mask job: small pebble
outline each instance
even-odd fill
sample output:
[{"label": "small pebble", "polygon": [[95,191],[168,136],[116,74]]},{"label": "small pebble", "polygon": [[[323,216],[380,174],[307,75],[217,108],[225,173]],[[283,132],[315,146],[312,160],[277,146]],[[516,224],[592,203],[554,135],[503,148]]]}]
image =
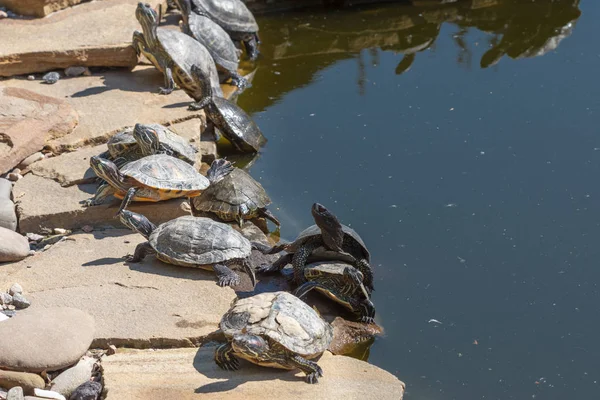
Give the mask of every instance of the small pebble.
[{"label": "small pebble", "polygon": [[12,172],[7,175],[7,179],[11,181],[15,182],[23,178],[23,176],[17,173]]},{"label": "small pebble", "polygon": [[44,398],[60,400],[67,400],[64,396],[59,393],[52,391],[48,390],[44,390],[36,388],[34,388],[34,392],[35,396],[41,397]]},{"label": "small pebble", "polygon": [[34,242],[38,242],[44,238],[44,236],[34,233],[27,233],[26,236],[30,241]]},{"label": "small pebble", "polygon": [[14,168],[11,172],[16,174],[20,174],[21,173],[21,169],[19,168]]},{"label": "small pebble", "polygon": [[[44,154],[40,152],[37,152],[27,157],[19,163],[18,168],[24,169],[35,162],[39,161],[45,158]],[[14,170],[11,172],[15,172]]]},{"label": "small pebble", "polygon": [[17,283],[15,283],[10,287],[9,292],[9,294],[13,296],[16,294],[21,294],[23,293],[23,289],[21,285]]},{"label": "small pebble", "polygon": [[16,314],[16,312],[11,310],[3,310],[5,311],[0,311],[0,313],[1,313],[6,316],[10,318],[14,317]]},{"label": "small pebble", "polygon": [[8,14],[4,11],[0,11],[0,19],[8,18]]},{"label": "small pebble", "polygon": [[89,225],[86,225],[82,227],[82,230],[87,233],[89,233],[93,231],[94,229],[93,227]]},{"label": "small pebble", "polygon": [[32,303],[21,294],[16,293],[13,297],[13,302],[12,302],[16,309],[23,309],[28,308],[31,304]]},{"label": "small pebble", "polygon": [[99,382],[93,381],[88,381],[76,388],[69,398],[69,400],[95,400],[99,399],[102,391],[102,386]]},{"label": "small pebble", "polygon": [[54,233],[58,235],[62,235],[67,234],[68,231],[66,229],[60,228],[54,228]]},{"label": "small pebble", "polygon": [[107,355],[112,355],[116,354],[117,350],[116,346],[114,345],[109,345],[107,352]]},{"label": "small pebble", "polygon": [[13,311],[17,308],[12,304],[11,304],[7,306],[6,305],[6,310]]},{"label": "small pebble", "polygon": [[9,293],[0,292],[0,305],[7,305],[12,304],[13,298]]},{"label": "small pebble", "polygon": [[56,83],[60,79],[60,75],[56,72],[49,72],[42,77],[43,81],[48,84],[52,84]]},{"label": "small pebble", "polygon": [[24,395],[23,390],[20,386],[17,386],[10,389],[7,394],[7,400],[22,400],[24,399]]},{"label": "small pebble", "polygon": [[31,81],[35,80],[35,76],[33,75],[29,75],[28,77],[27,75],[27,80]]}]

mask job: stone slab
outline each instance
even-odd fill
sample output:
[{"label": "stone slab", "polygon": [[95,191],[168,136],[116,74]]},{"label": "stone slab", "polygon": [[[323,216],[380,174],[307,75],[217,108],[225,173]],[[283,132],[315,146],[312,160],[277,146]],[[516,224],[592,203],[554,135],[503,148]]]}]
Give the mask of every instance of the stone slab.
[{"label": "stone slab", "polygon": [[78,122],[78,116],[74,109],[66,102],[58,98],[40,94],[23,88],[7,87],[0,87],[0,174],[8,172],[25,158],[42,149],[48,140],[65,136],[72,132]]},{"label": "stone slab", "polygon": [[0,386],[6,389],[10,389],[16,386],[19,386],[23,388],[25,394],[33,394],[33,389],[38,388],[43,389],[45,386],[45,382],[43,378],[39,375],[25,372],[21,372],[9,371],[0,370]]},{"label": "stone slab", "polygon": [[[57,182],[33,174],[29,174],[15,184],[13,191],[19,218],[19,230],[23,233],[41,233],[54,228],[61,228],[75,230],[87,225],[97,228],[110,227],[123,228],[123,226],[115,216],[121,203],[119,199],[108,199],[106,204],[90,207],[83,207],[81,202],[93,197],[97,187],[96,183],[76,185],[68,187],[63,187]],[[156,224],[161,223],[183,215],[189,215],[187,199],[175,199],[156,203],[145,203],[135,202],[128,209],[145,215]]]},{"label": "stone slab", "polygon": [[404,383],[388,372],[362,361],[344,356],[335,356],[327,351],[318,362],[325,373],[317,385],[310,385],[304,382],[302,372],[260,367],[241,359],[239,371],[225,371],[218,368],[213,359],[214,347],[209,346],[198,349],[178,349],[172,350],[138,351],[133,350],[120,352],[103,360],[104,381],[107,400],[129,399],[160,400],[169,398],[181,400],[194,399],[226,399],[230,400],[281,399],[291,400],[320,399],[402,400],[404,393]]},{"label": "stone slab", "polygon": [[0,49],[0,76],[9,76],[67,68],[71,66],[79,66],[134,67],[137,63],[137,56],[131,44],[133,30],[141,29],[135,16],[136,0],[104,0],[83,4],[47,18],[34,20],[6,19],[0,25],[0,35],[3,39],[3,45]]},{"label": "stone slab", "polygon": [[30,169],[32,173],[38,176],[55,180],[62,186],[70,186],[78,184],[90,183],[94,182],[97,177],[90,166],[89,161],[92,156],[100,154],[107,150],[106,145],[97,145],[99,146],[87,147],[74,152],[65,153],[55,157],[46,158],[31,165]]},{"label": "stone slab", "polygon": [[39,17],[43,17],[55,11],[60,10],[73,5],[78,4],[86,0],[0,0],[0,6],[3,6],[16,13],[22,15]]},{"label": "stone slab", "polygon": [[[140,347],[176,347],[193,346],[215,331],[222,316],[229,308],[235,294],[232,289],[219,287],[212,272],[200,269],[175,266],[163,263],[150,256],[140,263],[126,263],[122,257],[133,252],[137,244],[145,240],[141,235],[125,230],[112,229],[90,233],[73,234],[66,240],[19,263],[3,265],[0,271],[0,287],[9,287],[13,282],[18,282],[27,289],[27,295],[33,304],[28,310],[35,310],[56,306],[77,307],[92,315],[96,321],[95,339],[92,347],[106,347],[110,345]],[[241,273],[242,282],[249,279],[245,274]]]}]

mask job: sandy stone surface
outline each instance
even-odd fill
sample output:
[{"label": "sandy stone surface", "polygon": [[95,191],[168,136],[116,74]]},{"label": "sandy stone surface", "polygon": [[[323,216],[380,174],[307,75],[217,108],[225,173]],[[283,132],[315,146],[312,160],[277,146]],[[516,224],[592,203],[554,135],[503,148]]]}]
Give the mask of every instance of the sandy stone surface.
[{"label": "sandy stone surface", "polygon": [[213,361],[214,347],[210,346],[197,349],[187,349],[144,351],[122,351],[103,360],[105,388],[107,392],[107,400],[129,399],[162,400],[167,398],[186,399],[226,399],[234,400],[275,399],[330,399],[363,400],[367,399],[386,400],[402,400],[404,392],[404,383],[391,374],[377,367],[355,359],[343,356],[336,356],[326,352],[319,362],[325,374],[316,385],[310,385],[304,382],[302,372],[281,370],[256,366],[243,360],[240,363],[240,370],[233,372],[219,369]]}]

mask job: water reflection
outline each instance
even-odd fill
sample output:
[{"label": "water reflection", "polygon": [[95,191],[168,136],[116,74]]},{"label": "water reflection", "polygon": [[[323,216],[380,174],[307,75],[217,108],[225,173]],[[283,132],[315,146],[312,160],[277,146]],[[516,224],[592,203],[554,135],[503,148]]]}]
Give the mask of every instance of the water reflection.
[{"label": "water reflection", "polygon": [[[464,37],[472,27],[490,34],[488,42],[490,49],[481,57],[480,66],[486,68],[497,64],[505,55],[514,59],[541,56],[557,48],[562,41],[572,33],[575,23],[580,16],[579,0],[478,0],[464,1],[448,4],[437,1],[413,1],[413,5],[386,5],[377,7],[345,8],[334,10],[289,13],[285,18],[272,16],[261,17],[261,30],[263,59],[261,64],[266,67],[257,76],[260,94],[252,90],[250,112],[263,110],[289,91],[309,84],[317,72],[341,60],[356,58],[359,72],[356,81],[359,91],[364,94],[365,80],[365,62],[377,63],[376,53],[369,53],[369,58],[361,51],[365,49],[379,49],[401,54],[394,73],[402,74],[410,70],[419,54],[429,49],[435,52],[435,44],[444,24],[456,25],[457,29],[452,35],[457,50],[456,61],[470,68],[472,60],[472,51]],[[278,80],[277,75],[284,71],[292,71],[293,75]],[[277,80],[276,85],[266,83]]]}]

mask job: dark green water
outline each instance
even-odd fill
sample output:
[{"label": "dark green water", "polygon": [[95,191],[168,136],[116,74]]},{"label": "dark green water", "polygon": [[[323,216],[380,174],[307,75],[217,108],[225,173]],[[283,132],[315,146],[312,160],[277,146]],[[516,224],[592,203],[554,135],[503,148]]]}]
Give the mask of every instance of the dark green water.
[{"label": "dark green water", "polygon": [[372,345],[369,361],[394,373],[408,384],[407,399],[594,399],[600,396],[600,288],[600,88],[598,76],[600,69],[600,3],[593,0],[547,1],[485,0],[435,6],[430,0],[417,7],[393,5],[355,10],[307,12],[260,18],[263,56],[252,87],[239,100],[240,105],[250,111],[270,141],[250,171],[259,178],[275,202],[272,209],[282,221],[282,238],[290,239],[311,223],[310,206],[316,200],[331,208],[343,222],[358,230],[371,250],[376,271],[375,301],[379,322],[387,332]]}]

